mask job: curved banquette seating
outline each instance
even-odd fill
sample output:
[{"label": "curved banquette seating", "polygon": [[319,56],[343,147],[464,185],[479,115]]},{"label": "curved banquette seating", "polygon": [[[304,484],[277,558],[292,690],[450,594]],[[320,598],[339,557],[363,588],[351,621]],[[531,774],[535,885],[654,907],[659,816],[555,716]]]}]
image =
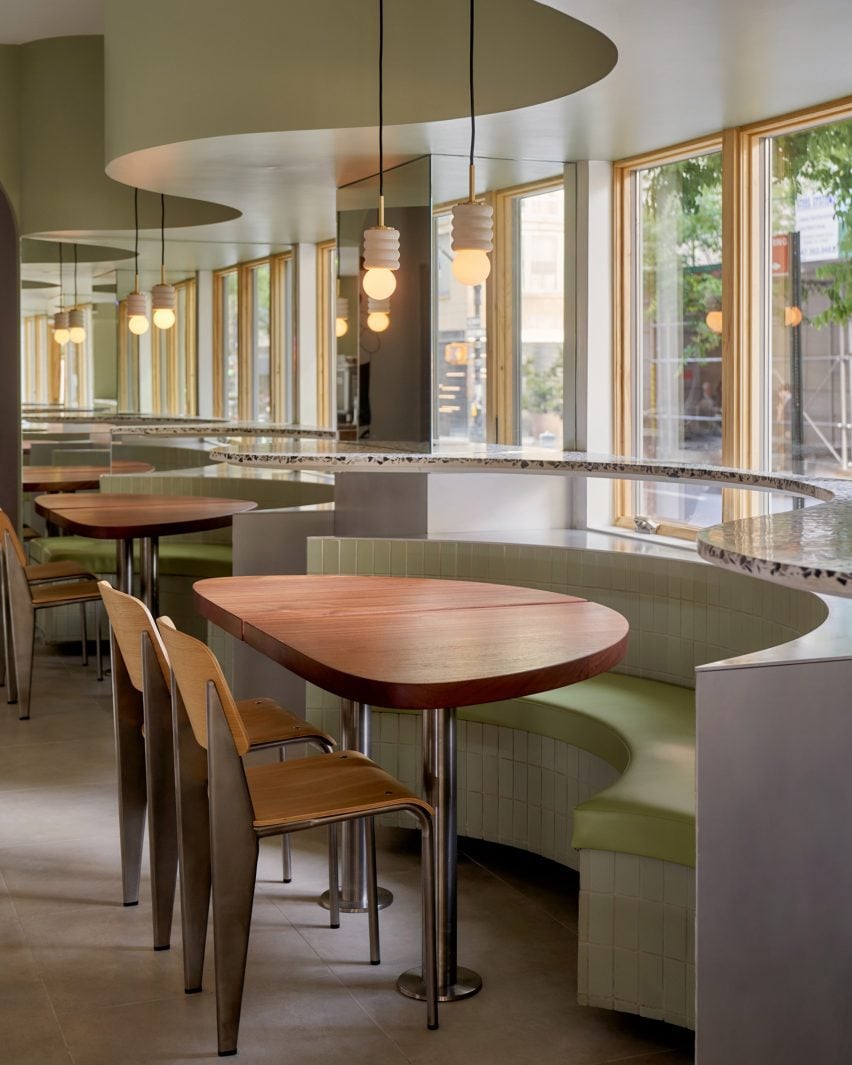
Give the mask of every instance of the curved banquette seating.
[{"label": "curved banquette seating", "polygon": [[[565,532],[551,535],[551,544],[321,538],[308,542],[308,572],[393,574],[506,582],[579,595],[618,609],[632,624],[627,658],[613,672],[564,688],[513,701],[462,708],[459,712],[458,833],[536,852],[580,871],[577,995],[580,1003],[626,1011],[694,1028],[695,802],[695,666],[736,657],[792,641],[820,626],[828,612],[819,596],[708,566],[688,551],[636,544],[603,535]],[[418,718],[380,708],[373,721],[374,758],[411,787],[419,785],[420,765]],[[308,715],[329,732],[337,731],[338,707],[334,697],[308,687]]]}]

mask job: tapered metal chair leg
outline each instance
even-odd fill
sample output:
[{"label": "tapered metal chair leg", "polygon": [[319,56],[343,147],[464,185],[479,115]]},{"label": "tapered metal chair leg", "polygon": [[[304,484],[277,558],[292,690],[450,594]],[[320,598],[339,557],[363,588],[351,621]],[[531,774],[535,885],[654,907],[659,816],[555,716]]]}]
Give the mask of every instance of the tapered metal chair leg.
[{"label": "tapered metal chair leg", "polygon": [[366,834],[366,859],[367,893],[370,955],[370,964],[375,965],[380,964],[380,952],[376,856],[375,833],[375,821],[373,817],[364,818]]},{"label": "tapered metal chair leg", "polygon": [[[291,843],[289,834],[284,834],[281,839],[282,859],[282,883],[290,883],[292,880],[292,862]],[[279,761],[284,762],[286,759],[286,751],[284,747],[279,747]]]},{"label": "tapered metal chair leg", "polygon": [[432,1030],[438,1029],[437,927],[435,888],[435,859],[432,822],[425,814],[417,813],[421,823],[421,872],[422,894],[422,973],[426,991],[427,1007],[427,1027]]},{"label": "tapered metal chair leg", "polygon": [[81,629],[82,655],[82,664],[85,668],[88,664],[88,638],[87,625],[86,604],[81,602],[80,607]]},{"label": "tapered metal chair leg", "polygon": [[95,609],[96,631],[96,649],[97,681],[103,681],[104,678],[101,624],[102,620],[102,613],[100,605],[96,604]]},{"label": "tapered metal chair leg", "polygon": [[112,637],[112,670],[119,808],[119,822],[123,895],[124,906],[138,904],[140,878],[146,815],[147,793],[144,739],[142,735],[143,715],[143,696],[132,686],[122,658]]},{"label": "tapered metal chair leg", "polygon": [[146,633],[141,636],[144,684],[147,695],[145,702],[145,739],[147,776],[149,847],[152,888],[154,950],[169,949],[178,867],[177,814],[175,797],[175,777],[171,697],[162,674],[150,637]]},{"label": "tapered metal chair leg", "polygon": [[340,911],[339,907],[340,899],[338,849],[338,833],[336,824],[329,824],[328,829],[328,855],[329,877],[329,926],[334,929],[340,928]]},{"label": "tapered metal chair leg", "polygon": [[35,631],[35,611],[33,610],[28,590],[25,586],[17,587],[14,578],[9,584],[10,594],[11,636],[12,654],[11,658],[15,679],[15,688],[19,705],[19,718],[23,720],[30,718],[30,699]]},{"label": "tapered metal chair leg", "polygon": [[258,838],[253,828],[253,810],[241,761],[237,753],[219,698],[211,684],[208,688],[208,769],[210,785],[211,863],[213,890],[214,951],[219,1056],[230,1056],[236,1052],[258,858]]}]

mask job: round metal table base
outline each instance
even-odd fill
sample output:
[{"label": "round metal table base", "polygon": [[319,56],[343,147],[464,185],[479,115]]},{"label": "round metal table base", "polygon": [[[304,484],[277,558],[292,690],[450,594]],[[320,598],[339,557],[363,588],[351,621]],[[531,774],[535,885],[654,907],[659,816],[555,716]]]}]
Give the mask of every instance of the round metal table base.
[{"label": "round metal table base", "polygon": [[[363,913],[367,912],[367,906],[349,901],[347,901],[341,896],[339,907],[341,912],[350,913]],[[393,898],[392,892],[379,886],[377,894],[378,909],[383,909],[391,905]],[[320,897],[319,901],[319,905],[326,909],[329,909],[329,892],[325,890]]]},{"label": "round metal table base", "polygon": [[[458,966],[456,982],[439,991],[439,1002],[447,1002],[465,998],[475,994],[482,988],[482,979],[477,972]],[[426,999],[425,987],[420,968],[414,968],[403,973],[397,980],[397,990],[404,996],[422,1001]]]}]

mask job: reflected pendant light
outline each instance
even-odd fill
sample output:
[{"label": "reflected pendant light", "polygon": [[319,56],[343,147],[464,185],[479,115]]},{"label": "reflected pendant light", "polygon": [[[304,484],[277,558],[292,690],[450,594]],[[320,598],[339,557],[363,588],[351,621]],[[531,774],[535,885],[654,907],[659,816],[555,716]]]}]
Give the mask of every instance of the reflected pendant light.
[{"label": "reflected pendant light", "polygon": [[454,253],[452,272],[457,281],[466,285],[481,284],[490,274],[491,264],[487,254],[493,249],[493,211],[490,205],[476,200],[474,155],[475,145],[474,56],[475,0],[470,0],[469,55],[469,84],[471,128],[469,163],[469,198],[465,202],[455,205],[452,210],[452,249]]},{"label": "reflected pendant light", "polygon": [[342,337],[348,332],[349,324],[349,300],[345,297],[337,297],[336,304],[335,335],[338,339]]},{"label": "reflected pendant light", "polygon": [[69,315],[69,340],[75,344],[83,344],[86,338],[84,310],[79,306],[78,293],[78,264],[77,245],[74,243],[74,306]]},{"label": "reflected pendant light", "polygon": [[163,330],[171,328],[176,322],[176,292],[174,286],[165,282],[165,197],[161,193],[161,278],[160,283],[152,288],[152,296],[153,322],[156,327]]},{"label": "reflected pendant light", "polygon": [[128,329],[135,335],[142,335],[148,331],[149,325],[147,314],[147,300],[145,294],[139,291],[139,266],[138,255],[139,231],[138,208],[138,188],[134,188],[135,261],[135,273],[134,290],[127,296]]},{"label": "reflected pendant light", "polygon": [[54,339],[61,348],[70,340],[69,319],[68,312],[63,310],[62,286],[63,278],[63,267],[62,244],[58,244],[59,260],[59,275],[60,303],[58,312],[54,313],[53,332]]},{"label": "reflected pendant light", "polygon": [[384,37],[384,0],[379,0],[379,190],[378,225],[364,231],[363,255],[365,272],[362,284],[366,296],[381,300],[389,298],[395,290],[397,282],[393,273],[399,269],[399,230],[384,225],[383,156],[383,59]]},{"label": "reflected pendant light", "polygon": [[376,333],[380,333],[385,331],[389,328],[390,322],[390,298],[380,300],[372,298],[368,298],[368,305],[367,328]]}]

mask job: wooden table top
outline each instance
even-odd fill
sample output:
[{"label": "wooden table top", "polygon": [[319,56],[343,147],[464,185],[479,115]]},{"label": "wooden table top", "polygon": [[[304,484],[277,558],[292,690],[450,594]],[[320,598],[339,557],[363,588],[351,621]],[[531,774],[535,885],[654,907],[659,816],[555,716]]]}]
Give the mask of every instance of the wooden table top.
[{"label": "wooden table top", "polygon": [[22,490],[26,492],[37,491],[68,491],[98,489],[100,482],[100,477],[106,474],[126,474],[151,472],[154,468],[150,463],[127,460],[116,460],[109,466],[82,465],[62,466],[24,466],[22,470]]},{"label": "wooden table top", "polygon": [[54,494],[37,496],[34,501],[36,511],[57,526],[71,533],[103,539],[124,539],[174,534],[219,528],[230,524],[234,515],[255,509],[258,503],[248,500],[214,497],[113,493],[92,494]]},{"label": "wooden table top", "polygon": [[627,649],[628,623],[620,614],[604,606],[571,596],[525,588],[472,582],[394,577],[326,576],[256,576],[207,579],[194,584],[195,604],[201,614],[267,656],[329,692],[364,703],[401,709],[460,706],[518,697],[576,682],[608,670],[622,659]]}]

